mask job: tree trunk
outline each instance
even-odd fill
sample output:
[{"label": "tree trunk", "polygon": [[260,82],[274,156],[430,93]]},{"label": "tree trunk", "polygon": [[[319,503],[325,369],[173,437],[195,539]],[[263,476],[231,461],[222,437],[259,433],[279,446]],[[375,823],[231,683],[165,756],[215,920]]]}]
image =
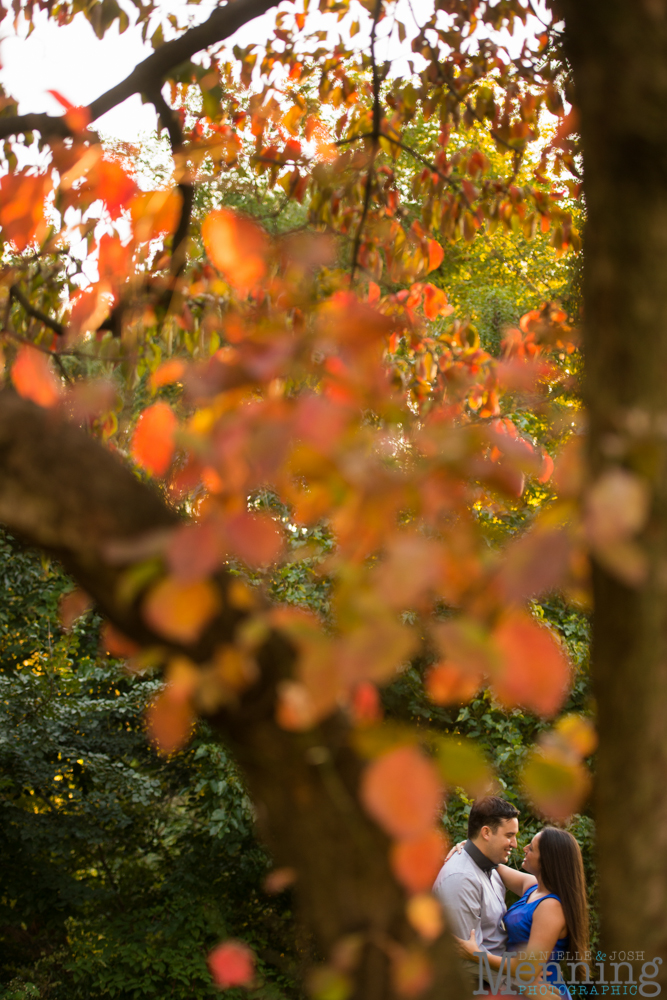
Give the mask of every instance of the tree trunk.
[{"label": "tree trunk", "polygon": [[[279,634],[272,633],[258,653],[261,678],[240,697],[236,707],[210,720],[222,738],[231,745],[245,774],[257,811],[259,828],[279,865],[292,867],[297,874],[296,893],[301,919],[322,960],[328,959],[331,947],[344,935],[360,934],[362,947],[358,964],[351,970],[352,1000],[393,1000],[397,997],[392,968],[397,949],[423,946],[406,916],[406,896],[393,878],[388,857],[389,840],[358,803],[357,786],[364,765],[350,746],[345,719],[335,716],[313,731],[305,734],[285,732],[275,721],[276,684],[291,673],[294,651]],[[147,557],[146,543],[180,523],[155,490],[141,483],[115,455],[54,412],[42,409],[7,390],[0,392],[0,521],[28,542],[55,554],[116,626],[141,645],[161,648],[166,659],[170,651],[162,636],[152,633],[141,614],[142,591],[123,599],[122,579],[128,563]],[[419,996],[426,1000],[465,1000],[471,992],[447,933],[429,948],[434,971],[432,986]],[[204,664],[217,644],[232,641],[242,613],[225,603],[228,577],[223,571],[217,578],[224,607],[193,646],[173,649],[186,654],[195,662]],[[118,554],[127,551],[124,563]]]},{"label": "tree trunk", "polygon": [[645,582],[636,588],[627,587],[598,564],[593,569],[594,607],[593,676],[598,709],[600,741],[596,786],[602,950],[607,953],[632,951],[662,958],[661,982],[667,986],[667,60],[667,2],[663,0],[563,0],[557,10],[565,16],[567,46],[573,69],[584,155],[587,222],[585,241],[585,359],[591,477],[616,463],[648,479],[652,496],[650,519],[640,539],[649,564]]}]

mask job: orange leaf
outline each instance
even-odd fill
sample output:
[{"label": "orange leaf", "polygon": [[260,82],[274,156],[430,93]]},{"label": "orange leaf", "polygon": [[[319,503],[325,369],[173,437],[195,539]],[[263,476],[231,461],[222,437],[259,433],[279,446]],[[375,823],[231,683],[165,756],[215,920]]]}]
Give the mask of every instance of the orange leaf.
[{"label": "orange leaf", "polygon": [[52,187],[51,178],[45,175],[29,175],[26,169],[15,173],[9,173],[0,179],[0,222],[6,238],[11,241],[20,253],[33,241],[40,241],[46,233],[45,208],[45,201]]},{"label": "orange leaf", "polygon": [[501,655],[502,665],[493,682],[494,691],[501,702],[510,707],[520,705],[542,716],[551,716],[558,710],[567,695],[570,682],[570,668],[567,660],[557,641],[547,627],[538,624],[527,612],[515,611],[507,615],[494,630],[495,643]]},{"label": "orange leaf", "polygon": [[285,680],[278,685],[278,695],[276,717],[279,726],[289,731],[302,731],[312,728],[318,717],[315,706],[308,690],[304,684],[295,681]]},{"label": "orange leaf", "polygon": [[63,595],[60,599],[58,609],[59,620],[62,626],[66,631],[70,630],[75,621],[86,613],[92,605],[92,601],[89,595],[82,590],[78,588]]},{"label": "orange leaf", "polygon": [[209,580],[184,583],[172,577],[165,577],[149,593],[144,603],[144,618],[153,629],[167,638],[180,642],[189,643],[196,640],[204,627],[220,608],[219,592]]},{"label": "orange leaf", "polygon": [[283,117],[282,121],[284,125],[290,133],[293,136],[297,135],[299,130],[299,123],[305,112],[304,109],[295,104]]},{"label": "orange leaf", "polygon": [[406,909],[408,920],[412,925],[425,940],[431,941],[440,936],[444,927],[443,913],[441,905],[429,892],[413,896],[408,902]]},{"label": "orange leaf", "polygon": [[582,758],[588,756],[593,753],[597,745],[597,735],[593,724],[591,720],[576,713],[569,713],[559,719],[555,726],[554,730],[558,737],[573,753]]},{"label": "orange leaf", "polygon": [[397,993],[408,998],[417,997],[429,987],[433,980],[433,966],[427,954],[419,948],[406,949],[397,947],[392,957],[392,970],[394,986]]},{"label": "orange leaf", "polygon": [[62,387],[52,370],[48,356],[27,344],[20,347],[15,361],[11,371],[11,379],[18,394],[45,408],[54,406],[60,398]]},{"label": "orange leaf", "polygon": [[479,689],[482,679],[481,674],[477,671],[463,668],[449,660],[437,664],[431,668],[425,678],[425,685],[428,695],[434,703],[441,705],[461,703],[469,701]]},{"label": "orange leaf", "polygon": [[391,835],[398,838],[418,837],[430,828],[441,802],[443,791],[435,766],[415,747],[403,746],[386,753],[368,766],[362,777],[360,797],[366,809],[380,825]]},{"label": "orange leaf", "polygon": [[159,366],[152,374],[150,378],[150,385],[153,390],[165,385],[180,381],[186,369],[186,365],[184,361],[180,359],[170,359]]},{"label": "orange leaf", "polygon": [[174,752],[184,745],[190,734],[194,721],[194,714],[188,698],[182,696],[180,692],[175,694],[168,686],[158,694],[148,707],[146,714],[146,725],[149,736],[157,745],[160,753],[167,755]]},{"label": "orange leaf", "polygon": [[228,209],[220,209],[209,213],[202,225],[202,237],[208,254],[213,263],[225,276],[228,282],[240,292],[247,292],[265,276],[267,268],[266,261],[268,250],[268,240],[263,230],[252,221]]},{"label": "orange leaf", "polygon": [[412,894],[430,889],[444,861],[447,847],[446,841],[442,833],[435,829],[430,829],[417,838],[404,839],[392,844],[390,859],[393,872],[398,881]]},{"label": "orange leaf", "polygon": [[293,868],[287,867],[283,867],[272,870],[264,879],[263,890],[269,894],[277,894],[281,893],[296,882],[297,878],[297,873]]},{"label": "orange leaf", "polygon": [[587,769],[578,761],[567,754],[563,754],[556,749],[541,749],[533,752],[528,759],[521,775],[521,781],[525,795],[542,815],[550,819],[562,822],[578,809],[590,791],[591,777]]},{"label": "orange leaf", "polygon": [[127,637],[109,622],[105,622],[101,629],[100,640],[100,645],[102,652],[115,658],[120,658],[124,659],[134,655],[139,650],[139,646],[132,640]]},{"label": "orange leaf", "polygon": [[174,232],[178,225],[182,210],[182,195],[178,189],[139,192],[132,199],[129,206],[134,228],[134,234],[139,243],[143,243]]},{"label": "orange leaf", "polygon": [[214,949],[209,955],[208,964],[215,983],[223,989],[248,985],[252,982],[254,975],[254,957],[252,951],[240,941],[228,940]]},{"label": "orange leaf", "polygon": [[118,237],[105,234],[100,240],[99,245],[98,271],[100,281],[105,281],[116,285],[121,283],[130,273],[132,266],[133,248],[131,244],[124,246]]},{"label": "orange leaf", "polygon": [[427,273],[439,267],[444,258],[444,250],[440,244],[432,239],[428,241],[428,262]]},{"label": "orange leaf", "polygon": [[178,422],[171,408],[165,402],[157,402],[143,411],[139,418],[132,440],[131,451],[132,457],[139,466],[156,475],[163,475],[170,466],[175,446],[174,437]]},{"label": "orange leaf", "polygon": [[72,301],[72,306],[69,321],[70,334],[84,333],[97,330],[103,322],[109,315],[115,296],[107,282],[98,282],[79,292]]}]

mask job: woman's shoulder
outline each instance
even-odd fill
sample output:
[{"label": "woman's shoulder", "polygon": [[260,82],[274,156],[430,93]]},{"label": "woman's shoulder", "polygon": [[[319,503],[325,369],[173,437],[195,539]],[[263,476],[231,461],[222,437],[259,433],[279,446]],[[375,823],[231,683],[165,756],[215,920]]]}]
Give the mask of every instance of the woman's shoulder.
[{"label": "woman's shoulder", "polygon": [[550,924],[557,922],[562,923],[564,918],[564,912],[560,898],[554,894],[549,894],[538,898],[535,902],[533,920],[539,923]]}]

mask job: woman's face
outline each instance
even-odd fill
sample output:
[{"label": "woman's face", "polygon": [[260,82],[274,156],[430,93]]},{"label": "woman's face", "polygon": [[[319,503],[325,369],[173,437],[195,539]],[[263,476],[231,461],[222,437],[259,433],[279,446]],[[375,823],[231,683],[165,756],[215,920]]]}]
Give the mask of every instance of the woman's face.
[{"label": "woman's face", "polygon": [[521,867],[528,873],[538,877],[540,870],[539,839],[542,834],[538,833],[533,838],[524,848],[524,860]]}]

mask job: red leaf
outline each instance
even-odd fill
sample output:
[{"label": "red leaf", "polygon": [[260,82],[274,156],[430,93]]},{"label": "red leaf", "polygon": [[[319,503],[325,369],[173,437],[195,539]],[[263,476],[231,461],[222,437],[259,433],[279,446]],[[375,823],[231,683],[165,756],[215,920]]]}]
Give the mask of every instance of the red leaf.
[{"label": "red leaf", "polygon": [[507,615],[494,631],[495,643],[501,655],[502,665],[493,682],[495,692],[500,701],[509,707],[522,706],[542,716],[551,716],[556,712],[566,698],[570,682],[570,669],[569,664],[557,641],[548,628],[540,625],[525,612],[517,611]]},{"label": "red leaf", "polygon": [[158,402],[144,410],[139,419],[132,439],[131,454],[138,465],[156,475],[162,475],[169,469],[175,446],[174,437],[178,422],[171,408],[165,402]]},{"label": "red leaf", "polygon": [[49,359],[46,354],[28,345],[20,347],[11,372],[11,379],[18,394],[45,408],[54,406],[60,398],[62,387],[51,368]]},{"label": "red leaf", "polygon": [[453,308],[449,305],[445,292],[430,283],[426,283],[423,288],[424,302],[423,308],[425,316],[430,320],[434,320],[440,315],[445,316],[453,313]]},{"label": "red leaf", "polygon": [[182,582],[191,582],[205,578],[219,566],[224,559],[219,534],[213,524],[206,522],[186,524],[174,530],[167,548],[166,555],[167,563],[172,574]]},{"label": "red leaf", "polygon": [[443,834],[435,829],[430,829],[419,837],[401,840],[392,845],[390,857],[392,869],[397,880],[411,893],[429,890],[433,884],[446,856],[447,845]]},{"label": "red leaf", "polygon": [[240,941],[229,940],[213,949],[208,958],[208,964],[215,983],[223,989],[248,985],[252,982],[254,975],[254,957],[252,951]]},{"label": "red leaf", "polygon": [[561,583],[567,571],[572,547],[571,535],[565,529],[557,527],[553,530],[543,529],[530,531],[510,542],[505,548],[503,561],[499,576],[499,584],[503,595],[507,601],[517,603],[550,591]]},{"label": "red leaf", "polygon": [[541,470],[537,481],[542,484],[548,482],[554,470],[554,462],[551,456],[546,452],[544,451]]},{"label": "red leaf", "polygon": [[443,791],[435,766],[415,747],[404,746],[393,750],[374,761],[368,766],[362,778],[360,797],[366,809],[380,825],[391,835],[398,838],[418,837],[430,828],[441,802]]},{"label": "red leaf", "polygon": [[248,565],[259,567],[273,563],[279,558],[283,547],[283,535],[275,522],[267,516],[255,515],[244,511],[230,517],[225,523],[225,533],[229,550]]},{"label": "red leaf", "polygon": [[116,219],[134,196],[138,189],[136,184],[117,161],[104,159],[99,160],[89,173],[86,189],[91,191],[93,199],[100,198],[106,205],[112,219]]},{"label": "red leaf", "polygon": [[378,690],[375,684],[368,681],[364,681],[357,685],[352,696],[351,708],[354,721],[358,726],[377,722],[382,718],[382,709]]},{"label": "red leaf", "polygon": [[155,631],[169,639],[188,644],[196,640],[205,626],[219,609],[220,599],[218,591],[210,581],[201,581],[184,583],[172,577],[166,577],[151,590],[145,600],[143,611],[145,620]]}]

